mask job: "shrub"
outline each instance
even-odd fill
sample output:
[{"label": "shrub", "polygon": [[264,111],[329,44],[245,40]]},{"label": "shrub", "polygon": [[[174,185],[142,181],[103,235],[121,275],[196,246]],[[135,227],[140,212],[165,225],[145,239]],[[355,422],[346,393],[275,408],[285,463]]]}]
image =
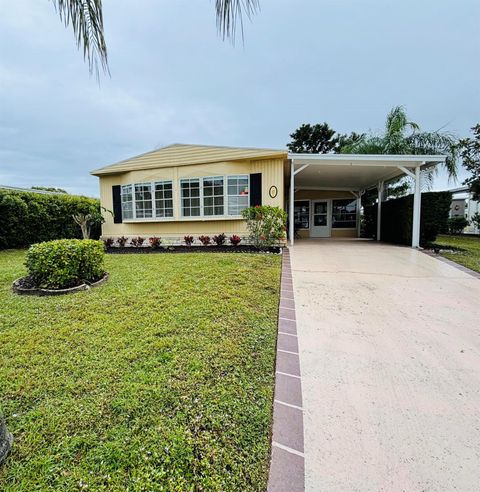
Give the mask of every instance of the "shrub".
[{"label": "shrub", "polygon": [[250,232],[250,242],[257,247],[268,247],[279,243],[285,236],[287,215],[285,211],[278,207],[266,206],[255,206],[243,210],[242,215],[247,222],[247,227]]},{"label": "shrub", "polygon": [[229,239],[230,243],[234,246],[236,246],[241,243],[241,238],[237,235],[232,235]]},{"label": "shrub", "polygon": [[209,236],[205,236],[203,235],[198,238],[201,243],[205,246],[209,245],[211,242],[211,240]]},{"label": "shrub", "polygon": [[122,236],[117,239],[117,243],[118,243],[120,247],[125,247],[126,244],[128,240],[128,238],[124,236]]},{"label": "shrub", "polygon": [[153,236],[155,237],[150,237],[149,240],[150,246],[155,249],[159,248],[162,242],[160,237],[157,237]]},{"label": "shrub", "polygon": [[139,236],[135,238],[133,238],[131,239],[131,243],[133,246],[138,248],[142,246],[145,240],[145,238]]},{"label": "shrub", "polygon": [[469,221],[464,217],[452,217],[448,219],[447,225],[449,234],[461,234],[465,228],[469,225]]},{"label": "shrub", "polygon": [[38,287],[55,289],[71,287],[86,282],[91,282],[100,278],[104,272],[104,247],[101,241],[93,240],[63,239],[35,244],[30,247],[26,255],[26,265],[29,274],[33,281]]},{"label": "shrub", "polygon": [[108,248],[112,247],[114,243],[114,239],[112,238],[107,238],[103,240],[105,247]]},{"label": "shrub", "polygon": [[[381,223],[381,237],[382,241],[398,244],[411,245],[412,237],[413,205],[413,194],[396,199],[382,202]],[[428,192],[422,194],[421,207],[420,242],[422,246],[434,241],[439,233],[447,231],[447,223],[451,205],[451,192]],[[376,237],[377,204],[364,207],[365,237]]]},{"label": "shrub", "polygon": [[185,237],[184,235],[184,241],[187,246],[191,246],[192,245],[194,241],[194,237],[190,235],[186,235]]},{"label": "shrub", "polygon": [[221,233],[221,234],[213,236],[213,242],[218,246],[220,246],[224,244],[226,240],[226,235],[223,233]]},{"label": "shrub", "polygon": [[476,212],[471,218],[471,221],[474,226],[478,229],[480,229],[480,212]]},{"label": "shrub", "polygon": [[[20,192],[8,190],[0,190],[0,248],[14,248],[26,246],[39,242],[65,238],[81,238],[81,230],[73,219],[73,215],[84,214],[90,214],[93,209],[100,211],[99,200],[91,198],[62,194],[53,195],[30,192]],[[99,239],[101,226],[95,223],[91,231],[91,237]]]}]

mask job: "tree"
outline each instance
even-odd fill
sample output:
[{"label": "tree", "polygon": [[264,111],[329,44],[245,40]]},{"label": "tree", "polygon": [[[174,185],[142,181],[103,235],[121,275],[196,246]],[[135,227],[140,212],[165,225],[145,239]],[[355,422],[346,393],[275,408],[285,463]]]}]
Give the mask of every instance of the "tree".
[{"label": "tree", "polygon": [[[107,48],[104,33],[102,0],[52,0],[55,7],[66,27],[72,26],[78,48],[82,48],[84,57],[88,62],[90,73],[95,72],[98,78],[100,67],[105,73],[109,73]],[[243,18],[245,14],[249,19],[259,8],[259,0],[215,0],[215,7],[218,30],[223,39],[230,37],[233,41],[238,23],[243,36]]]},{"label": "tree", "polygon": [[103,207],[99,206],[91,206],[88,213],[80,213],[72,215],[74,221],[80,226],[82,234],[83,239],[90,239],[91,228],[94,226],[99,226],[105,222],[105,219],[102,212],[109,212],[113,217],[113,213],[109,210]]},{"label": "tree", "polygon": [[61,193],[67,194],[69,193],[65,190],[61,188],[52,187],[36,186],[32,186],[31,189],[35,190],[50,191],[48,192]]},{"label": "tree", "polygon": [[460,150],[460,155],[462,159],[462,165],[472,174],[462,183],[468,186],[474,200],[479,201],[480,199],[480,123],[475,126],[471,128],[474,136],[473,138],[467,138],[460,140],[458,146]]},{"label": "tree", "polygon": [[353,132],[349,135],[345,134],[339,134],[334,130],[325,122],[324,123],[312,125],[310,124],[303,124],[290,135],[292,141],[286,146],[291,152],[302,153],[339,153],[344,146],[351,145],[363,136]]},{"label": "tree", "polygon": [[351,144],[343,147],[342,153],[371,154],[391,154],[434,155],[438,154],[447,155],[445,166],[450,178],[457,178],[457,142],[453,135],[441,131],[427,132],[422,131],[417,123],[409,121],[404,107],[398,106],[392,109],[387,116],[385,130],[381,135],[372,134],[363,136]]}]

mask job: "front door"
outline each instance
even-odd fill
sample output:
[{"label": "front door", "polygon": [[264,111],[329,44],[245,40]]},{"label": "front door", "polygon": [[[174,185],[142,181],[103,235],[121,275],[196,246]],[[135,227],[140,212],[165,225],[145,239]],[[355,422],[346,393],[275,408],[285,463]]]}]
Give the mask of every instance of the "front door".
[{"label": "front door", "polygon": [[312,225],[310,233],[310,237],[330,237],[330,218],[331,214],[330,207],[331,200],[316,200],[312,202]]}]

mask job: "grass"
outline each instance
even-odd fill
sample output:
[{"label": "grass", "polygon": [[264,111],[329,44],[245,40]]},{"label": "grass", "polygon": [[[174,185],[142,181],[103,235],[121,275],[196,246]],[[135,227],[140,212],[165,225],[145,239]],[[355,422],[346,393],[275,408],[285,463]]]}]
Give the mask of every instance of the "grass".
[{"label": "grass", "polygon": [[119,255],[106,256],[107,269],[111,274],[109,282],[102,287],[68,296],[43,298],[18,296],[9,291],[12,281],[23,274],[24,251],[0,251],[0,407],[15,438],[13,452],[0,471],[0,491],[58,490],[207,491],[265,490],[268,472],[280,265],[279,256],[238,254]]},{"label": "grass", "polygon": [[464,236],[457,236],[441,235],[437,237],[435,244],[440,246],[458,248],[458,251],[442,251],[441,255],[477,272],[480,272],[480,237]]}]

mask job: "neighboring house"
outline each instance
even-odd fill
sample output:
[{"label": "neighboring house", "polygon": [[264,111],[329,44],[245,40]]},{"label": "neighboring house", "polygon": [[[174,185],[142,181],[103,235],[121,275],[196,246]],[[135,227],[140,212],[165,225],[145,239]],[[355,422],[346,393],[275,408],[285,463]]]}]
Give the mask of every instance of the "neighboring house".
[{"label": "neighboring house", "polygon": [[450,217],[464,217],[469,221],[469,225],[464,229],[464,233],[479,234],[480,231],[471,220],[476,213],[480,213],[480,203],[472,199],[472,197],[467,186],[462,187],[449,190],[452,194],[452,202],[450,214]]},{"label": "neighboring house", "polygon": [[417,247],[419,240],[420,200],[420,169],[444,162],[445,156],[418,156],[315,154],[294,154],[285,150],[174,144],[96,170],[91,173],[100,178],[101,206],[114,211],[114,218],[107,216],[102,231],[104,237],[159,236],[182,242],[184,235],[247,234],[246,224],[240,215],[246,207],[258,205],[270,205],[285,209],[295,220],[289,222],[289,236],[292,244],[295,230],[297,237],[355,237],[359,235],[360,220],[359,207],[361,195],[367,189],[376,187],[380,190],[379,210],[381,206],[384,181],[406,174],[414,178],[416,184],[412,245]]},{"label": "neighboring house", "polygon": [[63,194],[63,193],[44,190],[41,190],[29,188],[24,188],[8,186],[4,185],[0,185],[0,189],[3,190],[21,192],[27,192],[41,194],[54,195],[58,195]]}]

